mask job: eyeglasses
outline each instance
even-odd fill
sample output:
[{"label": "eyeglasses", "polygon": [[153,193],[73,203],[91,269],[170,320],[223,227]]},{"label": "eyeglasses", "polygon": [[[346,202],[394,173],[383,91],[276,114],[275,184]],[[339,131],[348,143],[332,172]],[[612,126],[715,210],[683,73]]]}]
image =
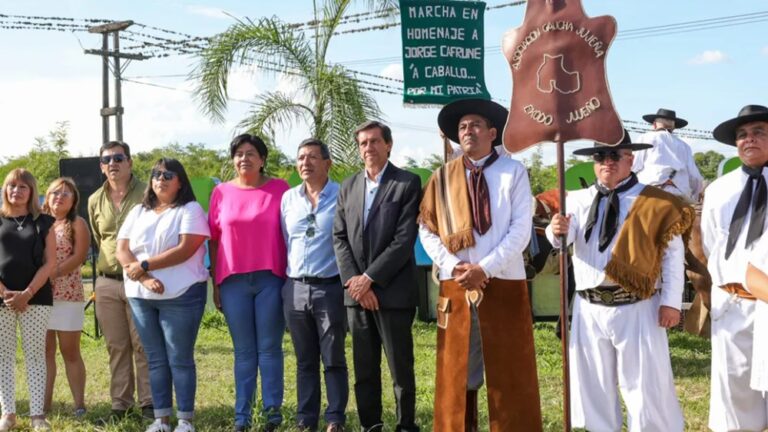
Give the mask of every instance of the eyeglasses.
[{"label": "eyeglasses", "polygon": [[307,215],[306,219],[308,223],[308,226],[306,231],[305,232],[306,238],[310,238],[314,237],[316,231],[315,229],[316,215],[313,213],[311,213]]},{"label": "eyeglasses", "polygon": [[105,165],[107,165],[111,162],[113,161],[116,163],[121,163],[127,160],[127,156],[124,154],[119,154],[118,152],[118,154],[102,156],[100,158],[100,162]]},{"label": "eyeglasses", "polygon": [[595,152],[592,156],[593,160],[598,163],[603,163],[606,159],[610,159],[611,161],[616,162],[620,161],[625,155],[620,153],[616,150],[612,150],[610,151],[601,151]]},{"label": "eyeglasses", "polygon": [[176,172],[168,170],[163,171],[157,170],[152,170],[151,177],[153,179],[160,181],[161,179],[167,181],[169,181],[178,176]]},{"label": "eyeglasses", "polygon": [[57,198],[61,197],[62,198],[69,198],[73,196],[73,193],[69,191],[55,191],[51,192],[51,195]]}]

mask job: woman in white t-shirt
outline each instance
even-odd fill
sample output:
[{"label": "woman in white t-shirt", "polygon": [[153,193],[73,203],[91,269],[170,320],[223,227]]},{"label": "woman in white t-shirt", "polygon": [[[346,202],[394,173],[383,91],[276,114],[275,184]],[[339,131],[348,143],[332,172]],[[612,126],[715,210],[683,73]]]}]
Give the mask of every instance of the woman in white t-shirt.
[{"label": "woman in white t-shirt", "polygon": [[751,253],[746,275],[746,285],[748,289],[756,298],[756,302],[753,333],[753,350],[751,379],[750,386],[755,390],[764,392],[768,390],[768,342],[768,296],[768,234],[764,234]]},{"label": "woman in white t-shirt", "polygon": [[118,234],[117,257],[124,270],[125,290],[131,306],[133,319],[148,358],[150,383],[154,408],[155,422],[148,427],[147,432],[170,432],[170,417],[172,413],[173,389],[176,395],[178,424],[174,432],[191,432],[195,430],[191,422],[193,416],[196,387],[196,369],[194,359],[194,347],[206,302],[208,273],[204,265],[205,241],[210,235],[207,218],[201,206],[196,202],[189,179],[181,163],[174,159],[162,158],[155,164],[142,204],[135,206],[129,213]]}]

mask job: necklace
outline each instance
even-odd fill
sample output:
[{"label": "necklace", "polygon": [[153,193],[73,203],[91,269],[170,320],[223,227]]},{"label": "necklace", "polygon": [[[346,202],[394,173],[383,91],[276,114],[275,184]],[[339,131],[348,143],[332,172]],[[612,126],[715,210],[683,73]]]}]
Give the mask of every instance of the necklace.
[{"label": "necklace", "polygon": [[28,215],[25,215],[21,222],[15,217],[12,218],[17,225],[16,231],[22,231],[24,227],[24,224]]}]

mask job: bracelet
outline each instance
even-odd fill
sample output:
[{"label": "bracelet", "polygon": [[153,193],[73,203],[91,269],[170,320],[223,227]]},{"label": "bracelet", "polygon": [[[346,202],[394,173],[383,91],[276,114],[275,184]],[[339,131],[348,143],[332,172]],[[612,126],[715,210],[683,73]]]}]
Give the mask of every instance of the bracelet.
[{"label": "bracelet", "polygon": [[25,293],[29,295],[28,300],[31,300],[34,295],[34,293],[32,293],[30,288],[29,287],[22,291],[22,295],[23,294]]}]

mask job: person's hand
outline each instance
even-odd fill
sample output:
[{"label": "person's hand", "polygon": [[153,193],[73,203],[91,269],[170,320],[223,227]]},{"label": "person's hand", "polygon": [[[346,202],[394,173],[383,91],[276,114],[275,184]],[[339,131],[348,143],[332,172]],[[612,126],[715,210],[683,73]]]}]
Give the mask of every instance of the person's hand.
[{"label": "person's hand", "polygon": [[141,268],[139,260],[131,263],[129,263],[123,266],[125,272],[129,279],[136,281],[138,281],[142,276],[146,274],[144,270]]},{"label": "person's hand", "polygon": [[140,283],[147,289],[158,294],[164,294],[164,285],[160,280],[153,277],[144,277]]},{"label": "person's hand", "polygon": [[28,306],[28,303],[32,296],[29,292],[25,291],[14,291],[6,290],[4,294],[4,298],[3,300],[6,307],[15,312],[21,313],[25,312]]},{"label": "person's hand", "polygon": [[456,277],[455,281],[466,290],[479,289],[484,289],[489,280],[481,266],[477,264],[463,263],[458,265],[454,268],[454,272],[457,271],[461,272],[460,276]]},{"label": "person's hand", "polygon": [[564,216],[558,213],[556,213],[552,218],[550,225],[552,229],[553,234],[558,235],[567,235],[569,230],[569,226],[571,218],[571,215]]},{"label": "person's hand", "polygon": [[451,273],[452,278],[456,279],[457,278],[464,274],[466,267],[467,262],[461,261],[452,269],[452,275]]},{"label": "person's hand", "polygon": [[378,299],[373,291],[369,290],[358,300],[357,300],[364,309],[369,310],[378,310],[379,306]]},{"label": "person's hand", "polygon": [[371,291],[372,283],[368,277],[364,275],[358,275],[350,278],[345,285],[346,285],[349,295],[355,300],[359,302],[362,297],[368,292]]},{"label": "person's hand", "polygon": [[222,311],[220,296],[220,289],[219,285],[214,282],[213,284],[212,282],[213,288],[213,301],[214,305],[218,311]]},{"label": "person's hand", "polygon": [[670,328],[676,326],[680,321],[681,314],[679,310],[671,307],[662,305],[659,309],[659,326],[666,328]]}]

